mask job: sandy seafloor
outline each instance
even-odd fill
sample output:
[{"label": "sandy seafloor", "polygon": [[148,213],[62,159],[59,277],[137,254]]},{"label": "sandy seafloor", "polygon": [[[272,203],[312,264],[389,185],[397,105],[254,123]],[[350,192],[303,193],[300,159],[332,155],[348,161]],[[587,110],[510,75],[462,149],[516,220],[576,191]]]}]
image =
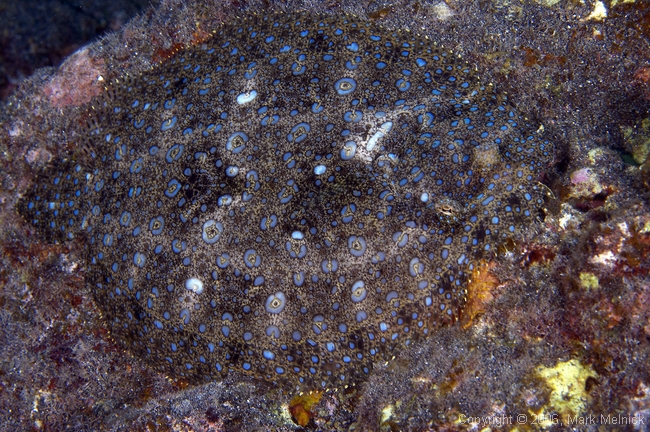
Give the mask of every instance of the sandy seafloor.
[{"label": "sandy seafloor", "polygon": [[60,67],[42,69],[8,89],[0,114],[0,430],[146,430],[235,431],[300,429],[287,409],[292,395],[281,394],[269,384],[233,374],[227,380],[197,387],[170,380],[148,369],[111,339],[84,281],[83,251],[80,244],[48,245],[14,213],[15,200],[29,189],[37,172],[53,159],[73,152],[78,128],[69,115],[101,91],[100,76],[107,80],[125,73],[138,74],[179,47],[191,45],[233,14],[274,9],[356,14],[391,28],[409,28],[462,55],[478,68],[483,80],[508,93],[520,110],[535,114],[556,146],[555,160],[542,180],[550,191],[543,220],[494,256],[470,291],[473,300],[462,321],[397,354],[392,362],[377,365],[368,382],[354,389],[327,392],[308,410],[306,430],[356,430],[417,431],[438,430],[650,430],[650,280],[648,276],[650,244],[650,159],[650,4],[639,0],[435,1],[371,2],[367,1],[287,2],[163,0],[99,41],[75,51]]}]

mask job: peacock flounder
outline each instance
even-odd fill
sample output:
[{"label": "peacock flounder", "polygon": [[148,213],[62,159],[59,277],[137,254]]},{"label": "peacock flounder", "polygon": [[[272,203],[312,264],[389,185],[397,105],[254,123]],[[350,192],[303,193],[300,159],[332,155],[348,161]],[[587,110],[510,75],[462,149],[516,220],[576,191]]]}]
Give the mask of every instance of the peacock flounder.
[{"label": "peacock flounder", "polygon": [[352,17],[286,15],[254,16],[223,25],[207,43],[181,52],[142,76],[116,82],[93,104],[96,114],[87,133],[91,151],[88,162],[62,161],[38,178],[36,188],[18,203],[19,211],[48,239],[58,241],[83,235],[87,242],[87,281],[115,337],[147,363],[165,373],[197,382],[219,378],[233,370],[302,388],[341,386],[357,383],[370,373],[374,362],[390,358],[399,349],[456,320],[462,310],[468,276],[477,260],[491,257],[502,239],[519,234],[535,222],[544,199],[536,178],[552,156],[552,145],[491,86],[481,82],[467,63],[423,37],[404,31],[392,31]]}]

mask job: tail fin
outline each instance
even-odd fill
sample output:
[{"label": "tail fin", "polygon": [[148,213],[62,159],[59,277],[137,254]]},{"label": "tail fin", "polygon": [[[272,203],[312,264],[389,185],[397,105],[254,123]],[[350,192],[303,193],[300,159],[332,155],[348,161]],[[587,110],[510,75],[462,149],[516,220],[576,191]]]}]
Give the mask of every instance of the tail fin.
[{"label": "tail fin", "polygon": [[16,206],[17,211],[27,222],[36,227],[40,234],[50,243],[58,243],[75,238],[85,228],[85,221],[90,212],[90,204],[84,197],[88,196],[92,175],[78,163],[70,160],[64,160],[56,163],[37,177],[34,188],[19,200]]}]

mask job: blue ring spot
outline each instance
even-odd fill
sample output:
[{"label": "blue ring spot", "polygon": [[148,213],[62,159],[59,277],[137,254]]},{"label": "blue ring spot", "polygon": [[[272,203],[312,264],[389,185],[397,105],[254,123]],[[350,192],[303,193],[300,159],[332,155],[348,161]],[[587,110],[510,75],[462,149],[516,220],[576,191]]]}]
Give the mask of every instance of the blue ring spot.
[{"label": "blue ring spot", "polygon": [[163,122],[161,126],[161,131],[166,131],[172,128],[176,125],[177,121],[177,117],[175,116],[170,119],[163,121]]},{"label": "blue ring spot", "polygon": [[399,91],[406,91],[410,89],[411,85],[411,83],[403,78],[400,78],[396,83],[396,85]]},{"label": "blue ring spot", "polygon": [[265,304],[265,308],[267,312],[274,314],[279,314],[284,308],[286,304],[286,295],[282,292],[277,292],[277,293],[270,295],[267,299]]},{"label": "blue ring spot", "polygon": [[239,172],[239,168],[236,166],[228,166],[226,170],[226,175],[229,177],[235,177]]},{"label": "blue ring spot", "polygon": [[352,286],[351,291],[351,299],[354,303],[358,303],[364,300],[367,296],[367,290],[363,281],[360,280],[355,282]]},{"label": "blue ring spot", "polygon": [[181,185],[179,181],[175,179],[173,179],[169,181],[168,186],[164,193],[168,198],[172,198],[176,196],[180,190],[181,189]]},{"label": "blue ring spot", "polygon": [[231,195],[223,195],[218,198],[217,203],[219,207],[227,206],[233,203],[233,199]]},{"label": "blue ring spot", "polygon": [[136,174],[141,172],[143,167],[143,159],[141,158],[136,158],[132,163],[130,169],[130,173],[134,174],[135,173]]},{"label": "blue ring spot", "polygon": [[362,112],[358,110],[353,110],[355,111],[348,111],[343,115],[344,121],[345,121],[349,123],[352,122],[357,123],[361,120],[363,116]]},{"label": "blue ring spot", "polygon": [[293,127],[291,131],[287,136],[287,140],[290,142],[299,143],[306,139],[308,133],[310,132],[311,128],[309,124],[302,122]]},{"label": "blue ring spot", "polygon": [[292,74],[296,76],[304,74],[306,70],[306,66],[300,63],[296,62],[294,62],[291,67]]},{"label": "blue ring spot", "polygon": [[356,257],[361,257],[365,253],[366,249],[366,242],[364,238],[360,236],[353,236],[348,237],[348,247],[352,255]]},{"label": "blue ring spot", "polygon": [[219,268],[224,269],[230,264],[230,255],[226,253],[223,253],[216,258],[216,263]]},{"label": "blue ring spot", "polygon": [[143,268],[146,262],[146,258],[145,255],[137,251],[134,255],[133,261],[136,266],[140,268]]},{"label": "blue ring spot", "polygon": [[261,263],[261,258],[259,254],[253,249],[248,249],[244,254],[244,262],[245,264],[248,268],[259,267]]},{"label": "blue ring spot", "polygon": [[125,227],[129,226],[131,220],[131,216],[130,212],[124,211],[121,216],[119,221],[121,226]]},{"label": "blue ring spot", "polygon": [[342,78],[335,83],[334,87],[338,94],[342,96],[347,95],[351,93],[355,90],[357,85],[355,80],[351,78]]},{"label": "blue ring spot", "polygon": [[161,234],[164,228],[164,219],[161,215],[156,217],[152,218],[149,225],[149,229],[152,233],[153,235],[157,235]]},{"label": "blue ring spot", "polygon": [[180,158],[182,154],[184,149],[184,145],[180,144],[176,144],[173,146],[167,151],[166,156],[166,161],[169,163],[176,161]]},{"label": "blue ring spot", "polygon": [[244,148],[249,139],[245,133],[241,132],[236,132],[231,134],[226,143],[226,149],[236,154],[241,152]]},{"label": "blue ring spot", "polygon": [[348,141],[343,147],[340,152],[340,155],[341,159],[345,160],[349,160],[353,158],[356,152],[357,146],[355,142],[353,141]]},{"label": "blue ring spot", "polygon": [[202,239],[208,244],[213,244],[218,241],[220,237],[223,232],[223,226],[221,223],[211,219],[205,222],[202,227]]}]

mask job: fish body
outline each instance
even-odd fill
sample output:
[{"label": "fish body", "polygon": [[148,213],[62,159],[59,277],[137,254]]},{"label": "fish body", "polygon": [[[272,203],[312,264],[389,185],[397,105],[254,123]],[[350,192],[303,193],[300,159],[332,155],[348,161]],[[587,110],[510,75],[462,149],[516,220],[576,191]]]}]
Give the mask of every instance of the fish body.
[{"label": "fish body", "polygon": [[503,238],[518,235],[535,222],[544,197],[536,178],[552,156],[553,146],[490,85],[483,84],[468,64],[424,37],[407,32],[392,31],[354,18],[290,14],[243,18],[224,25],[204,44],[183,51],[141,76],[117,81],[93,104],[97,113],[87,132],[90,162],[61,161],[39,177],[36,187],[18,204],[19,210],[49,240],[58,241],[83,236],[87,244],[87,280],[115,338],[152,367],[194,382],[218,379],[233,370],[301,388],[344,386],[364,380],[377,361],[390,359],[397,351],[460,317],[467,281],[476,261],[490,258]]}]

